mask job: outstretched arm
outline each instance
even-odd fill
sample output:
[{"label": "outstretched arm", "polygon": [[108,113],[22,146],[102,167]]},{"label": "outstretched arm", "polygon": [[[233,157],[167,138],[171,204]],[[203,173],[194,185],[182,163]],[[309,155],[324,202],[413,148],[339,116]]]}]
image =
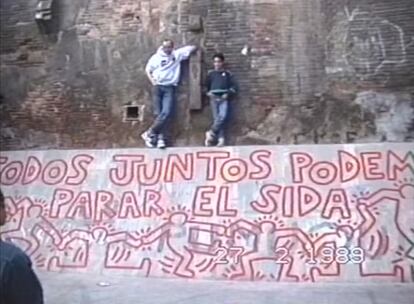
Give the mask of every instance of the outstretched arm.
[{"label": "outstretched arm", "polygon": [[189,59],[189,58],[193,52],[194,53],[197,49],[197,46],[193,45],[191,46],[187,46],[177,49],[175,52],[179,61],[183,61]]},{"label": "outstretched arm", "polygon": [[89,242],[91,234],[89,231],[79,230],[73,230],[65,235],[62,239],[61,243],[59,244],[59,248],[62,249],[64,249],[67,245],[70,242],[75,239],[79,239]]},{"label": "outstretched arm", "polygon": [[147,245],[152,243],[158,239],[161,238],[162,235],[169,232],[169,224],[164,224],[152,231],[148,234],[142,237],[142,243],[143,245]]},{"label": "outstretched arm", "polygon": [[107,237],[106,241],[109,243],[121,241],[125,241],[130,235],[129,233],[125,232],[119,232],[112,234]]},{"label": "outstretched arm", "polygon": [[399,199],[401,199],[401,194],[399,190],[391,189],[382,189],[365,198],[362,198],[358,199],[358,203],[366,204],[367,206],[371,206],[375,205],[384,200],[387,199],[395,201]]},{"label": "outstretched arm", "polygon": [[38,230],[42,230],[52,238],[55,245],[57,245],[62,242],[62,238],[60,233],[51,223],[44,219],[40,223],[36,224],[32,230],[32,234],[35,235]]},{"label": "outstretched arm", "polygon": [[251,232],[255,234],[260,234],[261,232],[259,227],[258,226],[243,219],[231,224],[227,229],[227,234],[228,236],[232,236],[238,228],[239,229],[244,229]]},{"label": "outstretched arm", "polygon": [[125,233],[127,234],[126,239],[126,244],[127,244],[135,248],[139,248],[143,243],[142,238],[138,236],[134,236],[136,235],[129,233]]}]

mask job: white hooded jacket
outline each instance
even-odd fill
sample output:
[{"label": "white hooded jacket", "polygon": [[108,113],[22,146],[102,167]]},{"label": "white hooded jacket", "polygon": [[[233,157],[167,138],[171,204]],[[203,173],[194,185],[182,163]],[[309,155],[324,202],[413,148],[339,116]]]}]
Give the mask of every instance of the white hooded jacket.
[{"label": "white hooded jacket", "polygon": [[190,57],[191,53],[197,48],[194,46],[186,46],[173,51],[169,56],[163,51],[161,46],[158,50],[149,60],[146,66],[146,72],[152,75],[153,79],[156,81],[156,85],[163,85],[167,86],[170,85],[177,86],[180,78],[181,61],[186,60]]}]

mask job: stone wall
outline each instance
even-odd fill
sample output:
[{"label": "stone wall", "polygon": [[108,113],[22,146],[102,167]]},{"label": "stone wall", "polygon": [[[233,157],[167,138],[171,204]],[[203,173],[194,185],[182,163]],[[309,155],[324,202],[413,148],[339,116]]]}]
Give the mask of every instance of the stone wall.
[{"label": "stone wall", "polygon": [[[278,144],[412,141],[414,137],[413,116],[414,70],[414,9],[410,0],[389,1],[289,0],[242,0],[238,1],[196,0],[123,0],[54,0],[52,22],[42,29],[33,20],[38,0],[2,0],[0,4],[1,22],[0,58],[1,62],[1,149],[134,147],[143,145],[138,136],[151,122],[151,88],[143,70],[146,62],[164,37],[171,37],[180,45],[195,43],[202,47],[204,60],[202,64],[203,76],[211,66],[210,56],[217,50],[225,53],[230,67],[240,84],[240,95],[234,103],[231,127],[229,131],[231,144]],[[210,110],[205,101],[202,110],[190,110],[188,62],[184,67],[182,83],[178,93],[177,121],[171,131],[176,145],[200,145],[210,121]],[[139,112],[136,121],[125,121],[125,105],[137,105]],[[197,19],[202,17],[202,28],[197,30]]]}]

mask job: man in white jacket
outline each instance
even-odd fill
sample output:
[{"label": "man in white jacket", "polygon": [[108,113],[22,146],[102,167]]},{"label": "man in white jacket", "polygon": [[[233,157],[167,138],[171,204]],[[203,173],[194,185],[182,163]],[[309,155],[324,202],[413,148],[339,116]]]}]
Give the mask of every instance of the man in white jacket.
[{"label": "man in white jacket", "polygon": [[156,117],[151,127],[141,135],[147,147],[151,147],[166,148],[165,137],[165,131],[167,127],[168,121],[171,117],[175,103],[175,91],[180,79],[181,61],[187,60],[193,52],[197,50],[197,46],[186,46],[175,50],[173,41],[168,39],[163,41],[162,45],[158,50],[149,60],[146,67],[146,72],[150,80],[154,87],[153,93],[154,113]]}]

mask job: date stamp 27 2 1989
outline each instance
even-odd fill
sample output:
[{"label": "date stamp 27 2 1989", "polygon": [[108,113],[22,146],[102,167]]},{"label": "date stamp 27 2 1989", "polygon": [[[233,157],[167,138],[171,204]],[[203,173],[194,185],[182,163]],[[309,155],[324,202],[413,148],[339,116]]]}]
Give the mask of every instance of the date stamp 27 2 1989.
[{"label": "date stamp 27 2 1989", "polygon": [[[317,251],[319,252],[316,255],[314,249],[308,249],[305,253],[301,252],[296,252],[299,254],[305,254],[308,258],[306,264],[329,264],[333,263],[344,264],[360,264],[364,262],[365,258],[365,254],[363,249],[359,247],[347,248],[349,247],[339,247],[335,248],[331,247],[325,247]],[[244,253],[244,247],[233,247],[229,248],[225,247],[218,247],[214,254],[215,255],[214,262],[216,264],[238,264]],[[287,248],[283,247],[277,247],[274,251],[276,259],[274,263],[281,264],[287,264],[290,262],[288,258],[292,252]]]}]

